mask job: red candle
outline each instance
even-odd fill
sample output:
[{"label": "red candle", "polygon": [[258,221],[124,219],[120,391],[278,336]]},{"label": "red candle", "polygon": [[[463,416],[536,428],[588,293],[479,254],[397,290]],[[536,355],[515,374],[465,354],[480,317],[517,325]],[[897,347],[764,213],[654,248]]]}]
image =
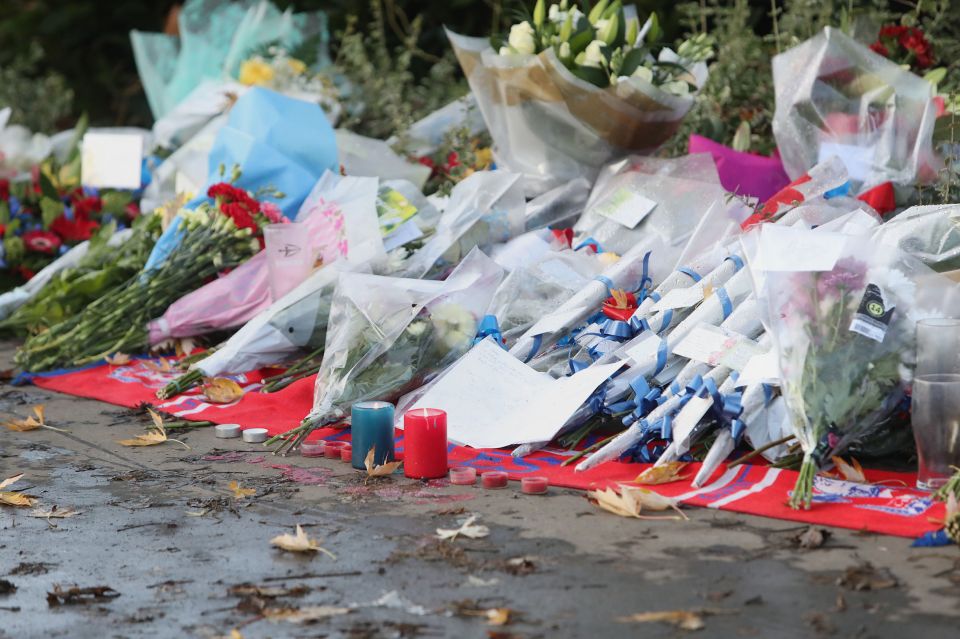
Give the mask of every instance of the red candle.
[{"label": "red candle", "polygon": [[472,467],[452,467],[449,474],[451,484],[456,485],[474,485],[476,481],[477,473],[476,469]]},{"label": "red candle", "polygon": [[300,450],[303,457],[324,457],[325,440],[319,440],[315,442],[305,442],[301,445]]},{"label": "red candle", "polygon": [[349,444],[345,444],[340,448],[341,461],[346,462],[352,462],[352,446]]},{"label": "red candle", "polygon": [[324,447],[324,457],[332,459],[341,459],[341,452],[344,446],[346,445],[345,442],[335,441],[327,441]]},{"label": "red candle", "polygon": [[482,473],[481,478],[482,486],[487,489],[501,489],[506,487],[508,482],[508,475],[506,472],[498,471],[489,471]]},{"label": "red candle", "polygon": [[406,477],[418,479],[430,479],[446,477],[448,471],[447,448],[447,415],[443,410],[431,408],[418,408],[406,412],[404,416],[404,473]]},{"label": "red candle", "polygon": [[524,494],[529,494],[533,495],[546,493],[548,488],[548,481],[546,477],[538,476],[534,476],[530,477],[525,477],[521,479],[521,489]]}]

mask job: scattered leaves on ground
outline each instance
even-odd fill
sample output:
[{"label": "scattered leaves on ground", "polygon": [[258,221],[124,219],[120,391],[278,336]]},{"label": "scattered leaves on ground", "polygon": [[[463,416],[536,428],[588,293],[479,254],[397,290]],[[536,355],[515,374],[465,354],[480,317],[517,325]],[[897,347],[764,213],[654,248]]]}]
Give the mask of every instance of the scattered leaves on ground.
[{"label": "scattered leaves on ground", "polygon": [[153,421],[153,426],[147,433],[136,436],[130,439],[118,440],[120,445],[137,447],[158,445],[169,441],[173,441],[179,443],[189,450],[190,446],[178,440],[169,438],[163,424],[163,420],[161,416],[150,408],[147,409]]},{"label": "scattered leaves on ground", "polygon": [[488,626],[503,626],[510,623],[513,612],[510,608],[493,608],[485,611]]},{"label": "scattered leaves on ground", "polygon": [[617,621],[624,623],[636,623],[659,622],[670,624],[684,630],[692,631],[704,629],[705,625],[702,615],[698,612],[682,610],[676,610],[672,611],[664,611],[640,613],[618,618]]},{"label": "scattered leaves on ground", "polygon": [[855,591],[879,590],[897,587],[897,580],[885,569],[878,570],[871,563],[864,563],[859,565],[847,568],[842,576],[837,579],[837,585]]},{"label": "scattered leaves on ground", "polygon": [[668,462],[661,466],[653,466],[643,471],[634,481],[638,484],[653,485],[669,483],[686,479],[690,475],[681,475],[680,472],[687,466],[687,462],[677,461]]},{"label": "scattered leaves on ground", "polygon": [[58,584],[55,584],[52,592],[47,592],[47,603],[52,606],[95,603],[114,598],[121,596],[119,592],[108,586],[103,586],[81,587],[75,586],[68,588],[64,588]]},{"label": "scattered leaves on ground", "polygon": [[5,491],[1,489],[11,486],[24,476],[22,473],[5,479],[0,484],[0,505],[7,505],[15,507],[31,507],[36,503],[36,499],[18,492],[9,491]]},{"label": "scattered leaves on ground", "polygon": [[473,515],[462,523],[460,527],[455,529],[448,529],[438,528],[435,535],[441,540],[445,540],[454,541],[459,535],[473,539],[477,539],[487,537],[490,531],[488,527],[474,523],[477,519],[477,515]]},{"label": "scattered leaves on ground", "polygon": [[303,596],[311,592],[311,587],[304,585],[299,585],[292,587],[258,585],[250,583],[244,583],[231,586],[228,590],[228,594],[232,596],[254,596],[264,598],[273,598],[285,596]]},{"label": "scattered leaves on ground", "polygon": [[292,623],[298,623],[307,624],[331,617],[347,614],[351,611],[349,608],[331,606],[309,606],[300,608],[265,608],[262,613],[263,617],[272,621],[284,621]]},{"label": "scattered leaves on ground", "polygon": [[398,461],[388,462],[384,464],[375,466],[374,463],[375,449],[372,447],[366,455],[364,463],[368,477],[379,477],[391,475],[402,465],[402,461]]},{"label": "scattered leaves on ground", "polygon": [[0,595],[9,595],[17,591],[17,586],[8,580],[4,579],[0,579]]},{"label": "scattered leaves on ground", "polygon": [[106,363],[112,366],[120,366],[129,364],[132,360],[131,356],[122,352],[118,352],[110,356],[104,358]]},{"label": "scattered leaves on ground", "polygon": [[80,514],[82,512],[68,508],[60,508],[55,505],[46,511],[41,508],[35,508],[28,516],[48,519],[55,518],[69,518]]},{"label": "scattered leaves on ground", "polygon": [[815,549],[821,547],[828,540],[831,535],[830,531],[819,527],[811,526],[803,531],[793,536],[791,540],[796,547],[803,549]]},{"label": "scattered leaves on ground", "polygon": [[41,428],[45,425],[44,413],[45,409],[44,405],[37,405],[33,407],[34,415],[28,417],[24,419],[14,419],[5,421],[5,426],[12,431],[25,432]]},{"label": "scattered leaves on ground", "polygon": [[207,400],[212,403],[219,404],[225,404],[232,403],[242,398],[244,392],[238,383],[233,380],[226,378],[219,377],[208,379],[203,386],[203,392]]},{"label": "scattered leaves on ground", "polygon": [[252,488],[242,488],[238,481],[234,480],[229,483],[228,487],[232,492],[235,499],[239,500],[256,494],[256,489]]},{"label": "scattered leaves on ground", "polygon": [[321,552],[327,555],[333,559],[337,559],[335,555],[329,551],[321,547],[316,539],[309,538],[301,526],[297,524],[294,536],[288,533],[277,536],[270,540],[270,544],[290,552]]},{"label": "scattered leaves on ground", "polygon": [[[600,507],[619,516],[653,520],[687,520],[687,516],[680,510],[673,499],[668,498],[646,489],[633,486],[621,485],[619,494],[611,488],[595,491],[588,491],[587,496]],[[661,512],[672,508],[678,515],[651,516],[642,514],[644,510]]]}]

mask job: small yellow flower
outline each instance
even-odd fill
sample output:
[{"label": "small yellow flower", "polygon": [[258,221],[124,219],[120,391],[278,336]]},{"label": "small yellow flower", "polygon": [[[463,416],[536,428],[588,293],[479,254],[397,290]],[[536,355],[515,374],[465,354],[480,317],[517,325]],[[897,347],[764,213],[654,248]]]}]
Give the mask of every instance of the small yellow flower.
[{"label": "small yellow flower", "polygon": [[307,65],[302,61],[298,59],[294,58],[289,58],[288,63],[290,67],[296,75],[301,75],[307,70]]},{"label": "small yellow flower", "polygon": [[241,63],[239,75],[239,81],[245,85],[250,86],[254,85],[261,86],[267,85],[274,77],[274,72],[270,65],[258,58],[252,58]]},{"label": "small yellow flower", "polygon": [[480,148],[475,151],[475,155],[476,159],[475,166],[482,169],[486,168],[492,165],[493,161],[492,149],[489,146],[484,148]]}]

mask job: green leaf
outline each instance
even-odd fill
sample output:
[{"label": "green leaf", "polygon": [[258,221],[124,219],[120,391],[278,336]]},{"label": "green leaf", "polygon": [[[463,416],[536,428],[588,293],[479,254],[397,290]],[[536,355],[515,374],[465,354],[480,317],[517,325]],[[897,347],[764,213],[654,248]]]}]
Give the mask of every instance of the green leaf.
[{"label": "green leaf", "polygon": [[662,37],[662,30],[660,26],[658,15],[655,12],[650,14],[650,27],[645,37],[646,42],[651,43],[659,42]]},{"label": "green leaf", "polygon": [[90,246],[89,251],[94,251],[106,246],[110,238],[116,230],[117,225],[116,221],[112,220],[110,222],[101,226],[90,239]]},{"label": "green leaf", "polygon": [[583,66],[578,66],[570,70],[577,77],[601,88],[606,88],[609,84],[609,77],[603,70],[595,67]]},{"label": "green leaf", "polygon": [[10,220],[10,211],[8,203],[4,201],[0,201],[0,224],[7,225]]},{"label": "green leaf", "polygon": [[943,81],[947,73],[947,69],[944,67],[940,67],[931,70],[924,74],[923,79],[936,87]]},{"label": "green leaf", "polygon": [[588,45],[594,40],[594,32],[591,26],[586,29],[578,31],[569,39],[571,54],[574,57],[585,50]]},{"label": "green leaf", "polygon": [[48,197],[43,197],[40,202],[41,216],[43,222],[44,228],[49,228],[52,223],[64,212],[64,204],[58,199],[52,199]]},{"label": "green leaf", "polygon": [[111,190],[100,193],[104,212],[124,217],[126,213],[125,208],[133,199],[132,194],[127,191],[119,191]]},{"label": "green leaf", "polygon": [[587,18],[591,24],[595,24],[601,17],[603,13],[607,7],[607,0],[600,0],[591,10],[588,14]]},{"label": "green leaf", "polygon": [[85,111],[79,118],[74,129],[74,132],[69,145],[65,163],[69,163],[80,156],[80,142],[87,131],[89,127],[89,119],[88,115]]},{"label": "green leaf", "polygon": [[624,57],[620,71],[620,75],[625,76],[631,76],[636,69],[641,66],[646,58],[647,52],[646,48],[636,48],[630,50]]},{"label": "green leaf", "polygon": [[47,175],[43,171],[39,171],[39,184],[41,188],[41,192],[44,196],[55,200],[59,200],[59,193]]}]

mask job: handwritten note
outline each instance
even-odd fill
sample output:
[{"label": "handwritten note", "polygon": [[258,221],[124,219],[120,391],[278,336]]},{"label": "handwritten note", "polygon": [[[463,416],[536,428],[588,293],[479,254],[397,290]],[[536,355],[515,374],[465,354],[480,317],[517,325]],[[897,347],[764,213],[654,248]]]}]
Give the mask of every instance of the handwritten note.
[{"label": "handwritten note", "polygon": [[738,371],[743,369],[752,357],[760,352],[760,348],[754,341],[743,335],[719,327],[707,325],[698,325],[672,349],[674,354],[714,366],[724,366]]},{"label": "handwritten note", "polygon": [[596,212],[630,229],[634,228],[656,207],[657,203],[623,186],[610,194],[596,206]]},{"label": "handwritten note", "polygon": [[83,138],[81,160],[81,183],[85,186],[99,188],[138,189],[141,183],[141,169],[143,153],[143,139],[139,134],[125,133],[105,133],[89,132]]},{"label": "handwritten note", "polygon": [[597,387],[619,368],[620,364],[592,366],[572,376],[555,380],[548,375],[538,372],[512,356],[490,340],[483,340],[452,366],[412,408],[439,408],[447,412],[449,439],[460,444],[480,448],[496,448],[516,444],[547,441],[553,438],[565,422]]}]

